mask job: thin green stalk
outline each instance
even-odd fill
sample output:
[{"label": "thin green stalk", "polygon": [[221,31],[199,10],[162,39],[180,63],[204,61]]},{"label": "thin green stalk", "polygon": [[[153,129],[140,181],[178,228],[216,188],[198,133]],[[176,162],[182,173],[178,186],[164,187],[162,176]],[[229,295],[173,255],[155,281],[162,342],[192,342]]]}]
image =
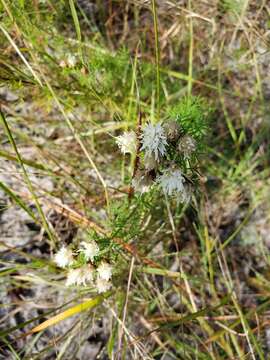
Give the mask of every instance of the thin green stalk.
[{"label": "thin green stalk", "polygon": [[[193,74],[193,49],[194,45],[193,36],[193,23],[192,18],[190,15],[189,22],[189,38],[190,36],[189,43],[189,58],[188,77],[188,97],[191,97],[192,92]],[[188,5],[190,12],[191,10],[191,0],[189,0]]]},{"label": "thin green stalk", "polygon": [[155,46],[156,66],[156,91],[157,111],[157,116],[159,119],[160,115],[160,56],[159,41],[158,24],[157,15],[156,4],[155,0],[152,0],[152,8],[154,23],[155,42]]},{"label": "thin green stalk", "polygon": [[[226,110],[225,100],[221,83],[221,68],[220,57],[218,57],[218,89],[220,100],[221,105],[228,128],[231,136],[235,144],[238,141],[236,132],[233,124],[228,113],[227,108]],[[223,44],[222,47],[223,49]]]},{"label": "thin green stalk", "polygon": [[27,68],[33,76],[34,78],[41,87],[42,85],[42,83],[39,78],[35,71],[33,69],[29,64],[29,63],[23,55],[22,53],[13,40],[3,26],[0,23],[0,29],[11,44],[23,62],[26,66]]},{"label": "thin green stalk", "polygon": [[0,180],[0,189],[1,189],[19,206],[37,223],[38,223],[38,220],[35,215],[31,210],[18,195],[17,195],[3,183]]},{"label": "thin green stalk", "polygon": [[80,55],[82,63],[83,63],[82,43],[82,39],[80,25],[76,10],[75,5],[73,0],[69,0],[69,3],[73,20],[76,32],[77,38],[79,43],[79,47]]}]

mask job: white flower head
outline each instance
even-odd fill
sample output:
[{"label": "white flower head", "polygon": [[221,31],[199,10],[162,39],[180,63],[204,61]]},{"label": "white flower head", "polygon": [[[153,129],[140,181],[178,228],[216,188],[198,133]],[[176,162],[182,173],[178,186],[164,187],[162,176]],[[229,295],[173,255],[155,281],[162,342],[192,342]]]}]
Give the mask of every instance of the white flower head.
[{"label": "white flower head", "polygon": [[170,196],[171,195],[177,195],[181,194],[185,192],[184,184],[185,180],[180,170],[174,170],[168,169],[164,171],[162,175],[158,177],[157,181],[160,185],[162,188],[164,193]]},{"label": "white flower head", "polygon": [[72,250],[69,249],[63,246],[59,251],[55,254],[54,259],[55,262],[58,267],[64,268],[72,264],[74,260],[73,257]]},{"label": "white flower head", "polygon": [[89,265],[85,265],[79,268],[69,270],[67,277],[66,284],[66,286],[76,285],[78,286],[82,285],[86,287],[88,283],[92,284],[94,276],[94,272],[93,268]]},{"label": "white flower head", "polygon": [[154,154],[155,160],[159,160],[159,157],[161,157],[165,155],[166,151],[167,141],[165,131],[160,122],[155,125],[151,124],[149,124],[144,127],[142,137],[141,135],[142,141],[142,145],[141,150],[145,150],[145,156],[149,157]]},{"label": "white flower head", "polygon": [[100,278],[97,278],[96,285],[96,286],[98,293],[102,293],[107,291],[111,288],[112,284],[111,282]]},{"label": "white flower head", "polygon": [[103,262],[98,266],[97,270],[99,278],[107,281],[111,279],[112,275],[112,266],[109,264],[105,262]]},{"label": "white flower head", "polygon": [[99,248],[96,242],[95,241],[87,242],[83,241],[82,243],[81,241],[81,247],[79,251],[83,252],[87,261],[89,261],[87,260],[93,261],[95,256],[97,256],[98,252],[99,252]]},{"label": "white flower head", "polygon": [[117,137],[116,138],[116,142],[120,149],[123,154],[129,153],[132,154],[136,152],[137,144],[137,140],[136,133],[133,131],[128,131],[130,132],[125,132],[121,135]]}]

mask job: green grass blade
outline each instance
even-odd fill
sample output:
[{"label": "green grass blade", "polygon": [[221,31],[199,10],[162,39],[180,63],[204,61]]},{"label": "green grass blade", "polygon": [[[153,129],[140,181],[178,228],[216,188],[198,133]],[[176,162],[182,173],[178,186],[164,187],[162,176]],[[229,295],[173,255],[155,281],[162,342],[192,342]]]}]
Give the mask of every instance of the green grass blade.
[{"label": "green grass blade", "polygon": [[9,188],[3,183],[0,180],[0,187],[10,198],[14,200],[14,202],[24,210],[37,224],[38,222],[38,221],[35,215],[28,207],[22,199],[18,196]]}]

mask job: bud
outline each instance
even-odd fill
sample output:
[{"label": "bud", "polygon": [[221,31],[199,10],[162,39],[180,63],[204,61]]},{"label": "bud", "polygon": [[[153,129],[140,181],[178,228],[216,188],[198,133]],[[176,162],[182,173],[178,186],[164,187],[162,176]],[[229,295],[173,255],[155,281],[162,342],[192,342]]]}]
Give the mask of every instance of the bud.
[{"label": "bud", "polygon": [[63,68],[67,67],[67,65],[65,61],[66,60],[61,60],[59,64],[60,67]]},{"label": "bud", "polygon": [[170,141],[177,141],[179,138],[181,134],[181,128],[179,124],[175,121],[170,121],[166,123],[165,123],[163,127],[164,127],[167,138]]},{"label": "bud", "polygon": [[76,66],[77,61],[75,56],[71,54],[69,54],[67,58],[67,63],[68,67],[72,68]]},{"label": "bud", "polygon": [[158,166],[158,162],[153,155],[145,155],[144,159],[144,163],[145,169],[149,171],[152,170],[156,169]]},{"label": "bud", "polygon": [[153,184],[153,181],[150,175],[147,173],[141,170],[138,170],[133,180],[132,181],[132,185],[134,188],[136,192],[140,192],[143,193],[148,192]]},{"label": "bud", "polygon": [[189,158],[192,153],[196,150],[196,142],[191,136],[187,135],[184,135],[180,140],[178,144],[178,151],[182,154],[183,154],[185,158]]}]

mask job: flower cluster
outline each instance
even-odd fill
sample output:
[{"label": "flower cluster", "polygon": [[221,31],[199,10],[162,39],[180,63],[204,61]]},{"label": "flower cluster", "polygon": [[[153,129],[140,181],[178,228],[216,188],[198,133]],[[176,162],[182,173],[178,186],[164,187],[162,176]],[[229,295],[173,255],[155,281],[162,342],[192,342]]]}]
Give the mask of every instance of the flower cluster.
[{"label": "flower cluster", "polygon": [[83,241],[80,245],[79,249],[75,252],[68,248],[63,246],[54,256],[54,261],[58,267],[64,268],[68,269],[66,282],[66,286],[91,286],[95,287],[98,293],[107,292],[111,287],[112,267],[107,261],[101,261],[97,266],[95,259],[99,254],[99,248],[96,242],[94,241],[89,242]]},{"label": "flower cluster", "polygon": [[123,153],[129,153],[134,154],[137,148],[136,143],[139,142],[139,146],[140,166],[132,180],[132,185],[136,191],[143,193],[147,192],[155,185],[159,186],[166,195],[171,196],[175,196],[182,202],[188,202],[190,198],[190,187],[187,174],[190,167],[189,165],[192,157],[196,150],[196,142],[194,138],[185,133],[177,121],[170,121],[163,123],[151,124],[147,124],[142,128],[141,135],[136,138],[136,134],[133,131],[124,133],[116,138],[117,143]]}]

